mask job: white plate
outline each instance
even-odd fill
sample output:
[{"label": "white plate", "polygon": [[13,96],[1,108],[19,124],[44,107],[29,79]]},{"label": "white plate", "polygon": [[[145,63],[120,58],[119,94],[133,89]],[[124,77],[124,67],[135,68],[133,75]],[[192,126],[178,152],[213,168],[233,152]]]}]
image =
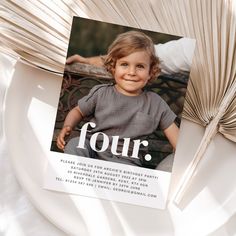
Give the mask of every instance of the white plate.
[{"label": "white plate", "polygon": [[[42,189],[44,171],[46,167],[55,118],[61,82],[61,77],[18,63],[6,96],[5,103],[4,124],[7,141],[10,148],[12,164],[18,180],[40,212],[61,229],[71,235],[114,235],[125,235],[129,236],[136,235],[182,235],[205,235],[215,230],[226,222],[236,211],[236,193],[235,172],[236,160],[235,156],[236,148],[234,143],[229,142],[219,135],[215,137],[208,149],[191,186],[180,207],[170,203],[166,210],[159,210],[74,195],[50,191]],[[171,194],[183,171],[193,156],[202,137],[204,129],[197,125],[183,120],[176,159],[174,166]]]}]

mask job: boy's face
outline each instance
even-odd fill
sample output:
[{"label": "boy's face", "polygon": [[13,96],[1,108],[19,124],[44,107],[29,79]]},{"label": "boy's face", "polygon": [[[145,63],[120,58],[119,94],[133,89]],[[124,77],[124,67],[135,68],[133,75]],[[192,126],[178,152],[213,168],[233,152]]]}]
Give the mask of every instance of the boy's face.
[{"label": "boy's face", "polygon": [[150,78],[150,55],[145,51],[138,51],[128,55],[117,60],[116,63],[113,73],[116,83],[115,88],[121,93],[128,96],[136,96],[140,94],[142,92],[142,88],[146,85]]}]

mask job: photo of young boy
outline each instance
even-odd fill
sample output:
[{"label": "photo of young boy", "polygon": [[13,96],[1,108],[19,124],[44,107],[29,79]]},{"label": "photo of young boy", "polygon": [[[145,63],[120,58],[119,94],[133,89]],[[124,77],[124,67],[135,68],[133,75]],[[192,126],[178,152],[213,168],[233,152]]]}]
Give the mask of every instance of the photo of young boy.
[{"label": "photo of young boy", "polygon": [[[141,32],[135,31],[130,31],[119,35],[109,47],[107,56],[105,57],[104,64],[106,68],[113,76],[115,80],[115,84],[101,85],[95,86],[88,95],[78,101],[78,105],[70,111],[65,120],[64,125],[57,139],[57,144],[58,148],[63,149],[65,153],[86,157],[96,158],[98,159],[142,166],[142,161],[144,157],[141,155],[133,157],[132,151],[134,147],[132,140],[145,140],[146,136],[154,132],[159,125],[174,148],[176,148],[178,133],[178,128],[174,122],[176,116],[162,98],[153,92],[142,91],[146,84],[157,78],[159,71],[159,61],[155,54],[154,46],[152,41],[148,36]],[[93,116],[91,120],[97,125],[86,138],[85,148],[78,148],[79,137],[71,139],[65,147],[65,136],[70,134],[73,128],[85,117]],[[93,133],[104,132],[109,138],[109,148],[101,152],[96,152],[91,148],[89,139]],[[111,136],[120,136],[113,154],[111,151]],[[125,138],[130,138],[129,150],[125,156],[122,156],[125,152],[123,148]],[[103,137],[98,137],[96,145],[100,151],[103,144]]]},{"label": "photo of young boy", "polygon": [[[177,116],[171,109],[165,100],[155,92],[146,89],[146,86],[150,85],[157,80],[161,71],[159,58],[156,52],[152,38],[141,30],[136,30],[132,28],[116,35],[115,39],[111,42],[104,56],[84,57],[80,55],[74,55],[67,58],[67,64],[77,62],[103,67],[112,75],[114,82],[96,85],[92,87],[88,94],[79,99],[77,104],[69,111],[64,120],[63,125],[56,138],[56,144],[57,148],[65,153],[83,157],[95,158],[100,160],[121,163],[141,167],[147,167],[146,163],[152,160],[153,156],[149,152],[149,147],[148,137],[158,129],[160,129],[171,145],[173,153],[175,150],[177,142],[179,129],[176,120]],[[66,141],[67,138],[77,126],[84,120],[88,121],[80,129],[78,136],[72,138]],[[173,154],[169,157],[171,164],[173,163]],[[153,167],[158,169],[158,163]]]}]

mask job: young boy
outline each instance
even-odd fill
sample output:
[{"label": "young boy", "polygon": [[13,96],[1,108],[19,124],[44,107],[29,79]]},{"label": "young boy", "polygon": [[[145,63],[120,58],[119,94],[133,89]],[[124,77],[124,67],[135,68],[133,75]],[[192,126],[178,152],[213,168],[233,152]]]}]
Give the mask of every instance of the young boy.
[{"label": "young boy", "polygon": [[[115,84],[103,85],[94,86],[88,95],[79,100],[77,106],[69,112],[65,120],[64,125],[57,139],[57,144],[58,148],[63,149],[65,153],[111,161],[129,164],[138,166],[142,166],[145,157],[143,153],[147,145],[140,145],[140,150],[138,157],[134,157],[135,142],[139,139],[139,144],[144,144],[147,136],[155,131],[158,126],[162,129],[164,133],[175,150],[178,134],[178,128],[174,122],[176,116],[162,98],[155,93],[144,91],[145,85],[155,79],[160,72],[159,65],[159,61],[155,54],[154,46],[152,41],[148,36],[141,32],[135,31],[130,31],[119,35],[110,46],[104,62],[104,66],[113,76],[115,80]],[[88,134],[85,141],[85,147],[78,149],[79,137],[71,139],[65,147],[65,136],[70,134],[71,130],[85,117],[89,117],[92,116],[91,121],[96,125]],[[90,138],[96,133],[103,132],[109,139],[109,147],[104,151],[95,152],[91,145]],[[96,146],[97,150],[103,150],[104,135],[96,135]]]}]

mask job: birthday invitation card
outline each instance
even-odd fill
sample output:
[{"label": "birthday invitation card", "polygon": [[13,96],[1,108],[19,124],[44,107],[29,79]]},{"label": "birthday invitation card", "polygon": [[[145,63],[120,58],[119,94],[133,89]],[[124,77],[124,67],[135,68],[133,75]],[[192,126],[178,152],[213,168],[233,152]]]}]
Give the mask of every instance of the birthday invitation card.
[{"label": "birthday invitation card", "polygon": [[143,206],[161,209],[165,208],[167,199],[175,151],[178,146],[178,134],[181,123],[181,118],[195,44],[195,40],[175,35],[170,35],[158,32],[97,21],[74,16],[72,25],[67,57],[56,115],[49,158],[44,180],[44,188],[51,190]]}]

